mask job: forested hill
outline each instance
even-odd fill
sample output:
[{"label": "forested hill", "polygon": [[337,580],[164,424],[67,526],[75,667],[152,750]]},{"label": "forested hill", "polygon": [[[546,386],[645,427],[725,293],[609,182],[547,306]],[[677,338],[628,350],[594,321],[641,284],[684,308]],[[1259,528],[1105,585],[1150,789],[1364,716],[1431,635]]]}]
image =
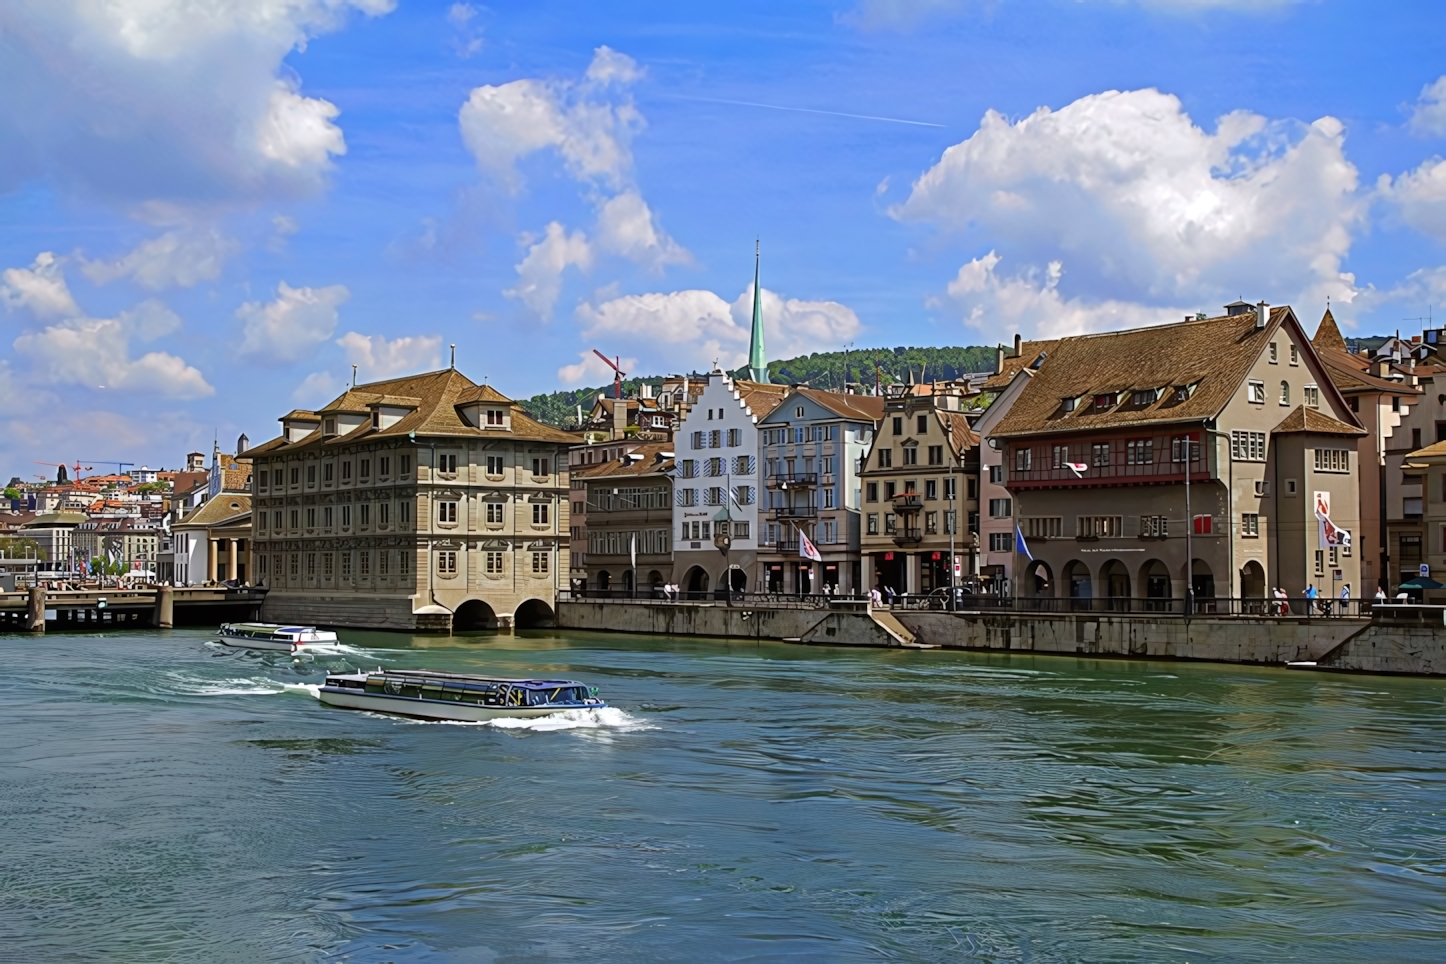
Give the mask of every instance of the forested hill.
[{"label": "forested hill", "polygon": [[[774,383],[808,384],[816,388],[842,390],[846,380],[871,386],[874,381],[876,365],[883,384],[906,380],[911,369],[916,380],[947,380],[972,372],[993,371],[995,348],[976,346],[971,347],[909,347],[860,349],[847,352],[824,352],[769,362],[770,376]],[[599,393],[611,393],[613,386],[608,385],[537,395],[523,402],[529,412],[546,423],[564,427],[574,425],[578,405],[587,413]],[[635,394],[642,383],[661,387],[662,375],[625,379],[624,394]],[[731,374],[740,378],[744,371],[740,369]]]}]

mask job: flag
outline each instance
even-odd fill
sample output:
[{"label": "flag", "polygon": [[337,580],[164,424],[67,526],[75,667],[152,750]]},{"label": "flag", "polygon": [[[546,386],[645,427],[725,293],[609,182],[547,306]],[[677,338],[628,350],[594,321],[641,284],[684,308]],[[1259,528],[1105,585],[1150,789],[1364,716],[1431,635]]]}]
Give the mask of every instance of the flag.
[{"label": "flag", "polygon": [[1065,465],[1078,477],[1083,477],[1087,472],[1089,468],[1088,464],[1084,463],[1080,463],[1066,462]]},{"label": "flag", "polygon": [[1317,491],[1315,495],[1315,514],[1318,521],[1319,537],[1319,546],[1324,547],[1351,547],[1352,543],[1350,532],[1339,528],[1329,519],[1330,507],[1330,493]]},{"label": "flag", "polygon": [[816,562],[823,562],[821,554],[815,545],[801,529],[797,529],[800,539],[799,549],[800,557],[806,559]]},{"label": "flag", "polygon": [[1018,551],[1022,553],[1031,561],[1033,561],[1033,557],[1029,550],[1021,529],[1018,523],[1016,523],[1016,540]]},{"label": "flag", "polygon": [[630,535],[630,546],[631,568],[636,570],[637,566],[636,551],[636,532]]}]

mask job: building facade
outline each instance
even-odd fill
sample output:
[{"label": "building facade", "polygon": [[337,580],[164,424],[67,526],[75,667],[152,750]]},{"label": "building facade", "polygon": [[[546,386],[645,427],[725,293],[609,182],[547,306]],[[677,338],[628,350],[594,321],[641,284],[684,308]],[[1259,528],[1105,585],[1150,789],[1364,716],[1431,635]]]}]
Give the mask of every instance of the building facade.
[{"label": "building facade", "polygon": [[433,630],[505,629],[550,624],[558,587],[565,585],[568,520],[567,450],[577,438],[533,420],[513,400],[450,369],[353,387],[317,412],[295,411],[282,417],[283,435],[247,451],[253,463],[253,531],[255,580],[268,586],[267,618],[344,626]]},{"label": "building facade", "polygon": [[[1036,369],[1025,366],[1017,370],[1001,387],[973,427],[981,440],[979,448],[980,469],[977,484],[978,509],[966,523],[966,531],[978,540],[977,588],[982,593],[1010,597],[1015,591],[1016,528],[1013,496],[1007,487],[1004,463],[1004,447],[991,435],[1027,385]],[[1040,364],[1041,353],[1034,360]]]},{"label": "building facade", "polygon": [[[621,443],[597,446],[597,453],[614,457],[571,468],[574,531],[572,539],[574,568],[582,570],[581,584],[574,587],[590,594],[651,598],[660,594],[673,569],[673,455],[670,444],[656,443],[642,445]],[[579,506],[585,522],[578,526]]]},{"label": "building facade", "polygon": [[1004,473],[1022,540],[1015,546],[1018,595],[1068,598],[1088,607],[1096,597],[1115,609],[1190,598],[1207,610],[1222,596],[1263,600],[1276,586],[1297,597],[1311,584],[1323,595],[1336,595],[1348,584],[1358,595],[1361,585],[1353,536],[1359,529],[1359,497],[1355,473],[1357,440],[1364,433],[1290,309],[1235,303],[1224,316],[1130,331],[1060,339],[992,433],[1004,453]]},{"label": "building facade", "polygon": [[[821,592],[855,594],[862,591],[860,498],[859,471],[884,408],[883,398],[794,387],[759,424],[759,458],[763,471],[763,499],[758,564],[753,581],[760,591],[793,594]],[[809,536],[823,560],[807,560],[800,555],[800,533]]]}]

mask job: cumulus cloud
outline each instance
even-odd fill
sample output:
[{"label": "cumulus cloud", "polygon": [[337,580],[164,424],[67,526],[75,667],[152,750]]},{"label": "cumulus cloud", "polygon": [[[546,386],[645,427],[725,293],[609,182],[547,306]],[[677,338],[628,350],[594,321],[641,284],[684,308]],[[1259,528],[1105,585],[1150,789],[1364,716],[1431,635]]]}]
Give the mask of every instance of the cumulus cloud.
[{"label": "cumulus cloud", "polygon": [[[1239,295],[1276,302],[1349,301],[1356,293],[1354,277],[1340,269],[1365,210],[1354,167],[1344,158],[1342,124],[1328,116],[1308,125],[1275,122],[1242,111],[1220,118],[1212,134],[1195,125],[1175,97],[1152,90],[1091,94],[1055,112],[1045,107],[1015,123],[990,110],[973,136],[947,149],[940,161],[917,180],[907,201],[891,210],[894,217],[986,237],[1023,272],[1039,292],[1058,291],[1059,281],[1045,285],[1051,262],[1075,292],[1065,303],[1104,306],[1140,299],[1167,319],[1179,304],[1216,306]],[[1013,289],[979,264],[965,271],[995,279],[970,295],[970,317],[982,297]],[[1025,330],[1054,323],[1038,315],[1022,324]],[[967,294],[955,279],[956,298]]]},{"label": "cumulus cloud", "polygon": [[349,291],[343,284],[320,288],[294,288],[283,281],[278,286],[277,297],[268,303],[248,302],[237,309],[236,316],[243,324],[242,354],[267,361],[290,363],[309,357],[316,347],[330,338],[337,325],[339,306],[349,298]]},{"label": "cumulus cloud", "polygon": [[1446,160],[1434,156],[1416,168],[1393,179],[1388,175],[1382,175],[1377,183],[1377,194],[1397,211],[1402,220],[1416,229],[1439,240],[1446,241]]},{"label": "cumulus cloud", "polygon": [[405,336],[390,340],[381,335],[366,336],[356,332],[348,332],[337,340],[349,362],[358,366],[359,378],[363,381],[373,381],[440,368],[441,336]]},{"label": "cumulus cloud", "polygon": [[599,209],[597,227],[597,244],[602,250],[622,256],[653,270],[660,271],[668,264],[682,264],[691,262],[691,255],[661,229],[648,205],[636,191],[627,191],[604,202]]},{"label": "cumulus cloud", "polygon": [[392,0],[165,0],[20,0],[0,5],[0,33],[10,38],[6,57],[0,59],[0,137],[10,148],[0,154],[0,191],[44,176],[73,191],[129,205],[159,198],[186,203],[240,201],[305,195],[323,184],[332,157],[346,150],[333,103],[302,94],[296,76],[283,68],[283,58],[318,35],[341,28],[351,13],[378,16],[394,8]]},{"label": "cumulus cloud", "polygon": [[9,268],[0,274],[0,297],[9,309],[25,308],[38,318],[75,317],[82,313],[70,291],[64,277],[62,260],[50,252],[41,252],[29,268]]},{"label": "cumulus cloud", "polygon": [[1446,136],[1446,74],[1430,84],[1425,86],[1413,109],[1408,125],[1413,132],[1428,136]]},{"label": "cumulus cloud", "polygon": [[307,409],[313,409],[324,404],[341,393],[347,383],[331,373],[322,371],[308,374],[292,393],[291,398],[294,403]]},{"label": "cumulus cloud", "polygon": [[[607,338],[611,343],[632,342],[644,347],[653,361],[689,368],[718,362],[729,369],[745,363],[751,334],[752,285],[731,303],[711,291],[698,289],[622,296],[597,305],[583,304],[575,312],[587,338]],[[838,302],[791,299],[763,288],[762,305],[766,346],[771,357],[786,357],[800,353],[831,349],[855,337],[862,327],[856,313]]]},{"label": "cumulus cloud", "polygon": [[459,57],[466,59],[481,51],[483,45],[483,34],[480,26],[473,23],[479,13],[478,9],[468,2],[452,3],[446,18],[454,30],[453,47]]},{"label": "cumulus cloud", "polygon": [[189,287],[204,281],[214,280],[220,276],[226,260],[239,250],[239,244],[212,227],[169,230],[157,237],[144,242],[128,253],[111,261],[80,259],[81,271],[95,284],[106,284],[121,278],[129,278],[142,287],[152,290],[161,290],[172,287]]},{"label": "cumulus cloud", "polygon": [[587,271],[591,266],[593,254],[591,245],[580,230],[569,234],[559,222],[551,222],[547,227],[542,238],[529,245],[527,254],[517,268],[519,279],[517,286],[504,292],[509,297],[519,300],[541,318],[550,318],[561,291],[563,272],[570,266]]}]

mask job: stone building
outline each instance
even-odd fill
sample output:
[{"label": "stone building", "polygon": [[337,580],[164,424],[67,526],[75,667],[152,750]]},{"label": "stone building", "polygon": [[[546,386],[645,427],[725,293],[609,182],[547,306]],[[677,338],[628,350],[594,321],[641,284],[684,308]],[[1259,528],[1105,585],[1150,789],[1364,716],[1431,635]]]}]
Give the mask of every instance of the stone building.
[{"label": "stone building", "polygon": [[590,447],[589,455],[604,456],[571,466],[570,475],[574,521],[580,517],[587,521],[573,527],[572,546],[575,572],[580,572],[578,589],[593,594],[652,597],[671,576],[673,540],[673,452],[669,443],[640,444],[622,441]]},{"label": "stone building", "polygon": [[1357,441],[1364,432],[1290,309],[1236,302],[1222,316],[1136,330],[1060,339],[990,435],[1003,447],[1005,480],[1024,541],[1016,547],[1017,595],[1070,598],[1079,606],[1179,608],[1188,595],[1207,610],[1222,596],[1261,600],[1277,585],[1297,597],[1310,585],[1333,597],[1348,583],[1359,596],[1361,584],[1352,535],[1359,531],[1359,495],[1356,480]]},{"label": "stone building", "polygon": [[255,581],[269,586],[265,612],[270,619],[342,626],[439,631],[537,626],[551,623],[557,590],[566,580],[567,450],[577,437],[534,421],[516,402],[452,369],[354,386],[318,411],[294,411],[281,418],[283,435],[247,451],[254,464],[253,525]]},{"label": "stone building", "polygon": [[876,587],[902,594],[925,594],[954,584],[951,566],[962,576],[975,570],[974,542],[963,524],[978,508],[979,437],[971,429],[958,394],[934,393],[929,386],[910,387],[886,400],[879,427],[861,473],[863,529],[861,550],[865,591]]},{"label": "stone building", "polygon": [[[758,425],[764,490],[757,572],[753,581],[760,591],[795,594],[820,593],[826,585],[833,593],[856,594],[862,590],[859,470],[885,406],[883,398],[795,387]],[[808,535],[823,559],[816,562],[801,557],[799,532]]]}]

